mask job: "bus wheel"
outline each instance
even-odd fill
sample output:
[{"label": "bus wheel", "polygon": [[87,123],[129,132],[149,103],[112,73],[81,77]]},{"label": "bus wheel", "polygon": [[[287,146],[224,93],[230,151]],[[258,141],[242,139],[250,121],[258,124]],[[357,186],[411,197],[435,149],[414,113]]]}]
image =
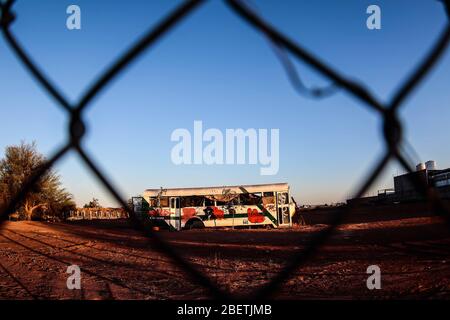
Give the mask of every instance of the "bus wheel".
[{"label": "bus wheel", "polygon": [[266,230],[270,230],[274,229],[274,226],[272,224],[269,224],[265,225],[265,227]]},{"label": "bus wheel", "polygon": [[205,227],[203,222],[198,220],[193,220],[195,221],[192,221],[188,224],[187,229],[191,230],[194,229],[203,229]]}]

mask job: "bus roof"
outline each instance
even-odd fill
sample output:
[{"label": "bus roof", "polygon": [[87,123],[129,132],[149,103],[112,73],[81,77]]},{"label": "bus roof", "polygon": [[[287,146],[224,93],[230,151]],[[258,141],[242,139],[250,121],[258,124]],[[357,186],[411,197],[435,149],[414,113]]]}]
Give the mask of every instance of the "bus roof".
[{"label": "bus roof", "polygon": [[[273,184],[243,185],[227,186],[204,187],[184,188],[174,188],[162,189],[162,196],[192,196],[215,195],[222,195],[228,193],[241,194],[245,193],[268,192],[287,192],[289,189],[289,185],[286,183],[275,183]],[[145,189],[143,197],[156,197],[161,191],[161,189]]]}]

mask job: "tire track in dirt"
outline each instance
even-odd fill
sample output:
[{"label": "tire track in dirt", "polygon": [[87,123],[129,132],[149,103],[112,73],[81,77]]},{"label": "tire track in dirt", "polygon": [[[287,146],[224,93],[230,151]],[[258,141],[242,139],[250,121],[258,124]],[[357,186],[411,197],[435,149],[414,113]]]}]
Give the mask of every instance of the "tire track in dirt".
[{"label": "tire track in dirt", "polygon": [[0,260],[0,269],[10,277],[16,284],[16,286],[11,286],[6,284],[2,284],[1,287],[2,290],[7,289],[8,291],[13,288],[14,289],[16,289],[18,284],[18,287],[25,291],[27,295],[28,295],[34,300],[38,299],[38,296],[37,296],[30,291],[20,280],[3,265]]},{"label": "tire track in dirt", "polygon": [[[212,276],[211,278],[218,282],[219,286],[223,283],[229,282],[230,277],[236,276],[237,269],[232,267],[227,268],[223,268],[211,263],[209,257],[203,255],[203,257],[194,264],[203,269]],[[255,269],[249,269],[245,266],[238,272],[250,281],[251,278],[253,287],[258,279],[261,281],[267,281],[268,279],[266,269],[257,270]],[[78,247],[85,247],[91,249],[92,245],[87,245],[88,241],[78,242],[66,239],[61,239],[60,236],[44,234],[31,231],[34,235],[46,237],[46,238],[60,240],[73,246]],[[28,237],[29,240],[33,240],[39,242],[44,245],[49,245],[55,249],[65,249],[66,247],[62,248],[58,246],[55,246],[35,238],[26,236],[22,234],[18,234],[24,237]],[[159,283],[164,287],[170,285],[173,290],[173,285],[168,281],[161,279]],[[174,295],[172,291],[166,298],[169,296],[174,297],[179,296],[184,297],[181,295]],[[209,252],[209,248],[203,248],[203,250],[208,249],[203,253]],[[71,250],[67,250],[71,253],[78,254],[78,252],[74,252]],[[149,259],[146,257],[138,256],[142,259]],[[242,287],[247,287],[249,286],[243,283]],[[179,285],[185,287],[185,283]],[[274,272],[270,272],[273,277]],[[27,230],[27,234],[31,233]],[[255,278],[255,274],[259,275]],[[12,232],[14,231],[10,230],[8,231]],[[119,254],[125,254],[121,252]],[[123,267],[122,265],[118,267]]]},{"label": "tire track in dirt", "polygon": [[[0,238],[0,258],[4,267],[9,270],[13,270],[17,278],[21,278],[23,284],[37,297],[46,299],[50,299],[52,295],[52,289],[47,285],[61,276],[58,276],[64,272],[60,266],[53,261],[47,259],[22,247],[18,246],[5,238]],[[15,298],[24,299],[28,298],[30,296],[18,292]],[[11,292],[5,292],[3,296],[9,296]],[[60,296],[65,298],[65,295]]]},{"label": "tire track in dirt", "polygon": [[[123,241],[115,239],[89,241],[85,241],[83,244],[72,240],[65,239],[58,235],[49,235],[47,231],[41,232],[31,231],[31,233],[41,236],[54,239],[58,239],[65,242],[73,244],[75,246],[83,247],[96,250],[103,253],[106,252],[121,255],[128,259],[131,257],[136,259],[133,261],[142,260],[149,261],[153,263],[165,264],[165,270],[162,275],[166,275],[167,271],[167,267],[173,268],[174,266],[170,260],[164,257],[146,256],[130,253],[129,250],[135,250],[127,244],[123,244]],[[58,223],[52,223],[50,230],[61,233],[67,236],[82,237],[89,237],[89,232],[79,232],[76,230],[71,230],[67,229],[67,225],[62,225]],[[113,242],[116,247],[123,246],[129,251],[123,252],[109,248],[107,250],[95,247],[101,243],[111,247],[111,242]],[[196,262],[196,259],[191,258],[191,262],[194,266],[208,270],[209,269],[217,269],[216,267],[212,267],[202,262]],[[145,246],[140,246],[139,249],[151,249],[151,246],[146,244]],[[145,254],[151,253],[155,255],[157,252],[145,250]],[[234,272],[234,269],[220,269],[224,271]],[[152,265],[152,271],[155,271],[154,267]],[[180,270],[175,270],[175,272],[180,272]],[[86,243],[93,243],[93,244],[89,245]],[[199,243],[200,247],[203,243]]]},{"label": "tire track in dirt", "polygon": [[[322,264],[324,260],[329,260],[331,256],[334,262],[347,260],[350,253],[353,259],[367,261],[368,256],[381,254],[385,255],[389,254],[391,260],[394,251],[392,247],[370,245],[371,249],[376,251],[376,253],[367,254],[367,246],[341,244],[322,248],[322,253],[326,253],[325,257],[321,257],[317,263]],[[262,269],[257,267],[245,268],[245,270],[239,270],[233,267],[220,267],[212,260],[206,265],[203,254],[203,259],[198,260],[198,266],[204,269],[214,272],[213,278],[220,283],[228,281],[228,277],[242,278],[236,281],[241,282],[252,281],[252,286],[258,280],[248,274],[262,274],[260,281],[264,281],[270,278],[270,274],[277,273],[272,268],[268,275],[267,268]],[[318,270],[313,272],[309,272],[302,270],[297,271],[295,277],[303,279],[324,279],[331,277],[338,279],[340,277],[345,277],[348,281],[361,279],[365,279],[367,275],[363,267],[360,272],[351,271],[321,272],[319,267],[314,265],[308,270]],[[203,241],[197,242],[184,239],[182,240],[171,240],[175,245],[179,245],[186,248],[187,244],[191,250],[193,246],[199,248],[204,252],[212,248],[218,247],[219,252],[221,248],[229,249],[228,246],[235,250],[241,246],[236,243],[229,243],[222,244],[215,242],[210,242],[205,246]],[[397,276],[406,277],[428,273],[430,271],[424,270],[397,271],[391,270],[382,273],[387,277]],[[260,249],[265,252],[266,245],[254,245],[247,244],[243,247],[250,249]],[[433,267],[434,272],[446,271],[448,267],[438,267],[440,268]],[[434,245],[434,240],[423,244],[429,246]],[[80,244],[69,240],[68,243],[75,245]],[[359,257],[354,255],[357,251],[363,256]],[[95,247],[84,243],[83,245],[90,248]],[[140,259],[147,259],[147,257],[137,256]],[[437,247],[446,245],[437,243]],[[245,287],[249,284],[244,284],[239,287]],[[276,247],[276,251],[280,251],[281,248]],[[347,258],[340,257],[344,253]],[[282,268],[279,264],[275,269]],[[290,247],[286,247],[286,249],[297,249]],[[53,238],[54,236],[44,235]],[[116,253],[123,254],[121,251]],[[379,256],[376,260],[380,261]],[[223,264],[228,265],[225,261]]]},{"label": "tire track in dirt", "polygon": [[[128,252],[124,252],[114,251],[124,256],[122,259],[120,256],[120,263],[99,259],[90,255],[85,255],[73,250],[66,250],[67,247],[80,249],[81,248],[89,249],[92,254],[92,246],[86,244],[93,242],[85,239],[81,242],[65,239],[61,239],[59,230],[55,233],[53,228],[44,228],[40,225],[33,225],[33,230],[24,230],[18,229],[22,232],[26,232],[27,235],[15,232],[18,236],[24,237],[31,241],[36,242],[60,253],[65,252],[76,256],[81,254],[80,258],[84,261],[87,259],[97,262],[94,267],[109,265],[114,268],[107,268],[106,273],[110,274],[114,279],[119,278],[123,279],[125,277],[126,283],[133,288],[143,288],[140,293],[150,293],[162,299],[172,298],[177,299],[186,296],[186,291],[199,293],[205,295],[199,288],[195,287],[185,277],[184,279],[182,270],[176,270],[179,274],[174,274],[168,270],[168,266],[174,268],[173,264],[167,262],[164,266],[158,265],[145,265],[137,270],[136,265],[128,263],[126,264],[122,263],[128,256]],[[60,247],[40,240],[34,237],[26,236],[31,233],[50,239],[71,244],[68,246]],[[152,257],[147,257],[137,256],[148,261],[160,263],[161,259],[155,259]],[[108,254],[112,251],[109,248],[103,249],[98,248],[100,252]],[[45,231],[45,233],[35,232],[37,230]],[[15,231],[7,229],[7,231],[14,233]],[[128,270],[123,270],[125,267],[131,268]],[[107,241],[108,246],[112,245]],[[117,255],[112,257],[117,259]],[[126,298],[131,298],[127,294]],[[46,233],[52,233],[48,236]],[[108,259],[112,256],[107,256]],[[134,270],[134,273],[130,272]]]},{"label": "tire track in dirt", "polygon": [[[98,242],[94,241],[94,243],[90,245],[86,243],[92,243],[92,241],[85,241],[82,243],[67,239],[63,238],[59,235],[50,235],[48,231],[43,232],[29,231],[33,234],[51,239],[61,240],[61,241],[69,243],[75,247],[84,247],[90,249],[98,250],[100,252],[105,252],[105,249],[96,247],[101,241]],[[153,257],[144,256],[131,253],[127,252],[122,252],[117,250],[111,249],[107,249],[108,253],[112,253],[116,254],[121,255],[128,258],[130,256],[139,260],[143,260],[153,262],[157,262],[166,264],[168,266],[173,267],[173,264],[169,260],[156,259]],[[204,261],[197,262],[198,259],[191,259],[192,264],[196,266],[207,270],[211,269],[216,271],[218,270],[233,273],[237,271],[233,268],[219,268],[221,267],[207,265]],[[204,250],[211,245],[206,247],[204,242],[194,242],[195,246],[202,248],[204,252],[210,250]],[[260,272],[266,270],[251,269],[246,271],[255,273]],[[69,234],[78,236],[77,232],[72,232]],[[178,241],[170,241],[175,244],[181,243]],[[63,233],[67,236],[70,236],[65,232]],[[184,245],[181,248],[185,249]],[[189,241],[187,244],[191,244]],[[202,259],[204,260],[204,254]]]},{"label": "tire track in dirt", "polygon": [[[41,292],[40,295],[47,299],[81,299],[86,292],[93,292],[92,299],[98,299],[102,290],[102,286],[96,278],[92,277],[84,277],[82,273],[82,290],[69,290],[66,285],[66,281],[69,276],[66,272],[68,266],[74,263],[69,259],[65,259],[54,257],[50,254],[29,246],[21,239],[14,238],[6,235],[3,228],[1,236],[12,244],[16,246],[16,252],[19,252],[19,263],[25,264],[27,268],[21,268],[23,273],[28,273],[28,278],[33,279],[32,283]],[[25,250],[25,252],[20,252],[20,249]],[[13,269],[19,269],[15,265]]]},{"label": "tire track in dirt", "polygon": [[[28,237],[29,239],[61,250],[80,255],[86,258],[95,260],[100,263],[111,264],[120,268],[125,267],[132,271],[137,271],[141,272],[137,275],[141,280],[145,278],[144,274],[150,274],[150,277],[143,281],[153,282],[157,285],[162,284],[160,285],[182,288],[185,290],[187,278],[183,277],[181,270],[173,270],[170,273],[168,268],[174,269],[173,263],[169,261],[157,258],[134,255],[133,256],[138,259],[151,262],[153,265],[143,265],[139,268],[136,267],[136,259],[134,259],[134,263],[117,263],[92,257],[92,256],[82,254],[76,251],[65,249],[68,247],[94,249],[104,253],[106,252],[124,256],[124,258],[129,258],[129,253],[111,249],[106,250],[102,248],[96,248],[95,245],[87,245],[87,243],[91,243],[91,241],[85,241],[81,243],[63,238],[59,235],[50,235],[34,231],[28,232],[49,239],[60,241],[71,244],[62,248],[34,238],[20,234],[24,237]],[[200,268],[217,270],[217,268],[208,266],[203,263],[192,263]],[[166,298],[169,296],[172,298],[183,297],[183,295],[171,293],[163,296]],[[164,262],[164,271],[160,271],[155,268],[161,269],[161,266],[155,265],[154,266],[155,261],[159,263]],[[226,272],[234,272],[234,270],[230,269]],[[194,291],[198,291],[198,288],[193,288]],[[154,277],[157,275],[160,279]],[[155,254],[152,250],[150,253]],[[163,291],[161,287],[159,291]]]},{"label": "tire track in dirt", "polygon": [[[83,258],[92,260],[97,262],[101,264],[108,265],[115,267],[124,268],[129,269],[133,271],[144,272],[148,272],[148,267],[146,268],[143,266],[138,267],[134,264],[125,262],[118,262],[110,260],[106,260],[102,259],[88,255],[75,251],[76,247],[80,247],[93,248],[92,246],[87,246],[82,243],[77,243],[69,240],[65,240],[60,238],[54,238],[58,240],[73,243],[69,246],[63,247],[56,246],[52,244],[11,230],[7,229],[8,231],[36,242],[49,247],[56,250],[60,250],[66,252],[79,256]],[[154,273],[165,276],[169,276],[176,279],[181,280],[185,280],[177,275],[172,273],[159,271],[152,269],[152,273]],[[69,248],[75,248],[75,250],[67,249]],[[125,255],[124,253],[121,254]]]},{"label": "tire track in dirt", "polygon": [[[162,298],[154,293],[143,290],[139,288],[132,287],[128,285],[119,279],[115,279],[106,277],[91,270],[85,267],[80,267],[83,275],[86,274],[92,277],[91,281],[86,282],[89,285],[102,283],[105,288],[107,283],[112,283],[116,286],[125,289],[129,291],[126,295],[127,297],[134,296],[134,293],[137,292],[141,294],[144,298]],[[45,257],[45,258],[61,264],[66,267],[72,265],[73,263],[63,259],[38,250],[37,249],[26,245],[4,234],[4,231],[12,232],[4,227],[3,232],[0,236],[4,238],[18,246],[24,248],[33,253]],[[112,291],[107,288],[99,291],[104,292]],[[91,290],[85,290],[91,288],[87,287],[84,291],[85,293]],[[92,292],[98,290],[98,288],[93,288]],[[109,293],[107,298],[113,298]],[[100,294],[100,297],[104,298],[104,294]],[[19,234],[17,235],[24,237],[23,235]]]},{"label": "tire track in dirt", "polygon": [[[60,236],[46,234],[39,232],[31,231],[33,234],[51,239],[60,240],[71,244],[72,245],[64,248],[65,249],[69,247],[84,247],[88,249],[96,250],[103,253],[106,249],[96,247],[96,243],[89,245],[87,244],[93,242],[89,241],[85,241],[84,243],[80,243],[72,240],[65,239]],[[168,267],[173,267],[173,264],[169,260],[156,259],[153,257],[148,257],[120,251],[112,249],[107,249],[108,252],[124,256],[128,258],[131,256],[137,260],[143,260],[152,262],[165,263]],[[235,272],[236,270],[232,268],[226,268],[214,267],[206,265],[204,263],[192,261],[192,264],[200,268],[217,270],[229,272]],[[259,272],[263,271],[254,269],[252,270],[248,270],[248,272]],[[153,268],[151,272],[156,272]],[[200,246],[203,244],[197,244]],[[173,274],[170,275],[173,276]]]},{"label": "tire track in dirt", "polygon": [[[163,263],[168,267],[173,267],[173,263],[167,260],[163,260],[158,258],[152,257],[148,257],[142,256],[127,252],[122,252],[117,250],[100,248],[96,247],[97,243],[89,244],[93,241],[86,241],[81,243],[63,238],[59,235],[50,235],[34,231],[29,232],[38,236],[59,241],[65,242],[71,244],[69,246],[61,247],[53,247],[60,249],[64,251],[69,251],[75,254],[78,254],[94,260],[101,260],[100,262],[107,264],[111,264],[115,266],[129,268],[138,271],[148,271],[148,266],[142,266],[137,269],[135,264],[136,260],[143,260],[150,262],[154,262]],[[118,263],[111,261],[104,260],[80,253],[72,250],[67,250],[72,248],[76,249],[82,247],[88,249],[92,249],[100,252],[101,253],[111,253],[124,256],[128,258],[132,257],[136,259],[133,263],[126,263],[122,262]],[[164,276],[168,275],[172,277],[178,278],[180,281],[185,279],[180,277],[176,274],[167,272],[167,269],[163,272],[152,269],[152,273],[158,273]],[[53,245],[46,243],[42,241],[43,244],[51,246]],[[35,238],[31,238],[36,241],[41,241]],[[173,270],[176,272],[178,270]]]},{"label": "tire track in dirt", "polygon": [[[276,297],[285,299],[314,297],[327,299],[341,297],[346,299],[357,298],[365,299],[419,297],[437,297],[448,296],[450,292],[450,256],[450,238],[436,237],[433,228],[417,237],[417,227],[407,231],[403,228],[401,233],[393,232],[387,238],[385,229],[372,232],[367,234],[358,234],[355,241],[351,234],[341,233],[338,241],[322,248],[314,259],[295,272]],[[113,279],[119,278],[131,287],[136,287],[149,292],[156,291],[161,299],[178,299],[201,298],[209,296],[199,287],[195,287],[186,280],[182,287],[170,276],[164,277],[153,271],[165,271],[172,275],[171,265],[143,242],[141,236],[126,228],[113,228],[94,221],[93,226],[87,225],[40,223],[11,223],[7,228],[20,234],[4,232],[10,237],[41,252],[54,256],[68,262],[74,260],[83,262],[85,268]],[[164,233],[181,254],[185,254],[209,275],[213,281],[239,295],[250,291],[270,278],[281,268],[284,256],[293,250],[285,250],[299,245],[291,242],[293,232],[278,233],[258,232],[211,232]],[[90,289],[102,291],[100,298],[121,299],[132,299],[140,295],[137,291],[133,297],[130,290],[121,289],[120,293],[114,283],[94,279],[102,285],[96,287],[92,284],[79,294],[79,299],[97,299],[99,295],[94,296]],[[376,292],[366,289],[366,267],[373,264],[379,265],[382,270],[382,290]],[[13,258],[18,265],[35,265],[33,253],[22,251]],[[22,271],[7,261],[6,267],[14,272],[34,294],[41,291],[29,285],[30,281]],[[7,255],[8,243],[0,238],[0,258]],[[25,291],[10,279],[6,279],[20,290],[17,294],[29,298]],[[52,292],[42,291],[48,297],[65,298]],[[47,274],[54,277],[55,272],[66,275],[62,267]],[[39,264],[53,264],[49,259],[40,259]],[[144,270],[133,273],[130,264]],[[110,265],[102,260],[111,261],[118,265]],[[241,251],[239,243],[245,244]],[[183,275],[182,269],[178,275]]]},{"label": "tire track in dirt", "polygon": [[393,251],[397,254],[408,256],[416,256],[424,258],[428,257],[436,259],[437,257],[444,258],[450,258],[450,241],[446,240],[444,244],[442,239],[438,244],[438,242],[431,240],[427,241],[416,242],[410,241],[405,241],[394,243],[379,245]]}]

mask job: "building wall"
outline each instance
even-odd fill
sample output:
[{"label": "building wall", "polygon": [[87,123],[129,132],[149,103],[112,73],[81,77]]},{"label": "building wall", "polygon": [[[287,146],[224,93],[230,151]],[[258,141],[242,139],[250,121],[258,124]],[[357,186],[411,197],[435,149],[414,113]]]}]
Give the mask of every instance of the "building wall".
[{"label": "building wall", "polygon": [[395,193],[400,196],[417,194],[416,188],[414,186],[414,179],[420,179],[421,181],[425,181],[428,186],[428,177],[427,170],[422,170],[394,177],[394,185]]}]

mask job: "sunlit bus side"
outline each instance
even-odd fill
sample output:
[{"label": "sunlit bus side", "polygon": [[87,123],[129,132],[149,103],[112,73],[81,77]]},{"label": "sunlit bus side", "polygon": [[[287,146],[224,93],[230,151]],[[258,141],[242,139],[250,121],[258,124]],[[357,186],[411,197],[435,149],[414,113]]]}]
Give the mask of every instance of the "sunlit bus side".
[{"label": "sunlit bus side", "polygon": [[137,216],[151,221],[156,225],[168,227],[175,230],[211,227],[240,227],[263,226],[277,228],[292,227],[292,216],[295,212],[295,205],[290,195],[289,185],[285,183],[270,184],[233,186],[186,188],[162,189],[146,189],[142,197],[133,197],[133,208]]}]

